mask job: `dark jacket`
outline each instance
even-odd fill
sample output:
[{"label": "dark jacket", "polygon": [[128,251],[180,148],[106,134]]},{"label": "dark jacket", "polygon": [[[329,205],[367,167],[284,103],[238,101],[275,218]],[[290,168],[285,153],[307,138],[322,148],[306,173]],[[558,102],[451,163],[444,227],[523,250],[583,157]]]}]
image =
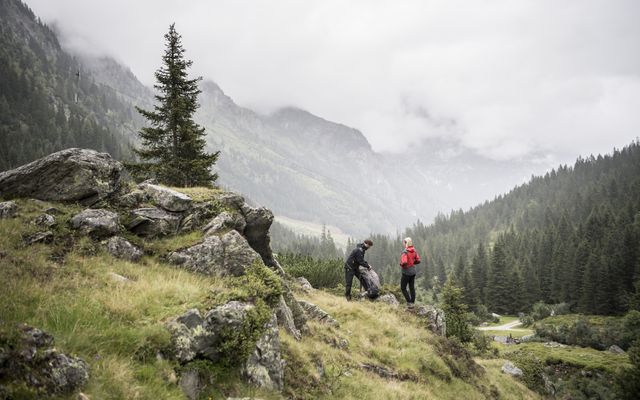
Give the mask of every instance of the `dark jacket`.
[{"label": "dark jacket", "polygon": [[346,259],[345,266],[353,269],[357,271],[358,266],[362,266],[366,268],[370,268],[369,264],[364,258],[366,250],[364,243],[359,243],[356,247],[350,254]]},{"label": "dark jacket", "polygon": [[402,269],[402,275],[412,276],[416,275],[416,270],[415,265],[421,262],[420,258],[418,254],[415,250],[413,246],[408,246],[403,252],[401,256],[400,265]]}]

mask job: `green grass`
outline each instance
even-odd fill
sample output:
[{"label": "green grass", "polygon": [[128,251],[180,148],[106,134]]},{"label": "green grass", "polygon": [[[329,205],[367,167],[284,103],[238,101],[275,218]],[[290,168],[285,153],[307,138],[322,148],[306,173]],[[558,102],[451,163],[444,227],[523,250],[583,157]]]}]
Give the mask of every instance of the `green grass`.
[{"label": "green grass", "polygon": [[507,324],[511,322],[517,321],[519,318],[516,316],[501,316],[498,322],[488,324],[487,326],[491,327],[492,326],[499,326]]},{"label": "green grass", "polygon": [[510,335],[515,338],[520,338],[524,336],[533,335],[534,331],[530,329],[516,329],[512,330],[485,330],[481,332],[489,336],[508,336]]},{"label": "green grass", "polygon": [[621,368],[631,367],[627,354],[616,354],[606,351],[599,351],[594,349],[571,346],[556,348],[545,347],[543,343],[530,342],[514,346],[502,346],[503,350],[501,352],[505,358],[509,358],[511,353],[518,352],[524,352],[529,353],[547,364],[555,364],[562,363],[588,370],[599,370],[611,373],[615,373]]},{"label": "green grass", "polygon": [[568,325],[574,325],[580,318],[586,322],[591,326],[596,327],[603,327],[617,323],[622,319],[622,317],[608,316],[574,314],[568,314],[549,317],[537,322],[553,326]]}]

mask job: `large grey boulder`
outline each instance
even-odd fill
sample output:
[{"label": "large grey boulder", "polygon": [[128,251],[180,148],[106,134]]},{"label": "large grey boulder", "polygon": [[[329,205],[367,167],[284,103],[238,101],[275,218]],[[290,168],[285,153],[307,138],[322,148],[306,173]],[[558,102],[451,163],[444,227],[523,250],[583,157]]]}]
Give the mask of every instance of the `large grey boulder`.
[{"label": "large grey boulder", "polygon": [[142,190],[136,189],[117,198],[116,201],[119,205],[130,209],[137,208],[140,204],[149,200],[149,196]]},{"label": "large grey boulder", "polygon": [[226,275],[239,276],[245,274],[245,269],[252,264],[255,260],[259,260],[260,256],[252,249],[244,238],[237,231],[233,230],[220,237],[216,236],[210,236],[205,238],[203,242],[190,247],[186,249],[177,251],[169,254],[168,260],[174,264],[192,271],[209,275],[228,276]]},{"label": "large grey boulder", "polygon": [[304,277],[299,277],[295,279],[297,280],[296,281],[300,286],[303,291],[307,293],[311,292],[313,289],[313,288],[309,281]]},{"label": "large grey boulder", "polygon": [[316,305],[312,303],[302,300],[298,300],[298,302],[302,307],[309,318],[328,324],[328,325],[339,326],[339,323],[325,311]]},{"label": "large grey boulder", "polygon": [[192,204],[192,199],[187,195],[171,189],[157,185],[148,183],[141,183],[139,186],[149,197],[154,204],[170,212],[180,212],[188,210]]},{"label": "large grey boulder", "polygon": [[117,191],[120,187],[122,165],[106,153],[99,153],[93,150],[72,148],[60,151],[15,169],[0,173],[0,197],[17,198],[31,198],[54,201],[74,201],[89,205],[93,204]]},{"label": "large grey boulder", "polygon": [[117,233],[119,226],[119,217],[117,213],[102,209],[86,209],[73,217],[70,221],[72,228],[76,229],[83,233],[95,238],[101,238],[110,236]]},{"label": "large grey boulder", "polygon": [[205,202],[197,202],[193,204],[189,210],[185,212],[180,227],[180,232],[187,232],[199,229],[209,222],[215,216],[219,213],[219,205],[212,201]]},{"label": "large grey boulder", "polygon": [[0,202],[0,219],[6,219],[15,217],[17,212],[17,205],[15,202],[11,201],[7,201],[5,202]]},{"label": "large grey boulder", "polygon": [[115,257],[118,258],[131,261],[138,261],[142,257],[143,253],[141,250],[122,237],[118,236],[114,236],[109,239],[106,243],[106,247],[108,252]]},{"label": "large grey boulder", "polygon": [[266,328],[264,334],[258,341],[255,349],[248,358],[243,369],[243,374],[250,383],[259,387],[280,391],[283,387],[284,363],[281,357],[280,344],[278,333],[277,316],[273,315],[270,321],[266,324]]},{"label": "large grey boulder", "polygon": [[140,236],[153,238],[176,234],[180,224],[181,218],[180,214],[168,212],[160,208],[155,207],[153,208],[140,208],[132,210],[130,214],[131,219],[127,226],[130,231]]},{"label": "large grey boulder", "polygon": [[203,231],[205,231],[205,236],[217,235],[218,234],[225,230],[233,229],[240,233],[244,232],[246,226],[246,222],[244,218],[238,213],[234,213],[227,211],[223,211],[209,222],[208,224],[204,226]]},{"label": "large grey boulder", "polygon": [[47,333],[35,328],[24,325],[19,327],[19,335],[16,345],[11,347],[0,347],[0,375],[11,381],[24,383],[28,387],[32,387],[48,395],[63,395],[70,394],[87,383],[89,375],[89,368],[86,362],[78,358],[61,353],[53,347],[53,337]]}]

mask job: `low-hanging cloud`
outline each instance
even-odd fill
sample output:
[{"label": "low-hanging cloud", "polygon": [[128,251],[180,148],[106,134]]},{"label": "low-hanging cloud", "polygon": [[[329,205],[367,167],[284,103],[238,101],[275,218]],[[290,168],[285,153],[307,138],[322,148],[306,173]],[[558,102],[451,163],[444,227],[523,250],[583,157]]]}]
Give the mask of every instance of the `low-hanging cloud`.
[{"label": "low-hanging cloud", "polygon": [[193,73],[215,80],[237,103],[266,112],[285,105],[299,106],[320,116],[361,129],[376,150],[398,152],[429,137],[448,137],[481,154],[496,159],[523,158],[551,154],[561,161],[569,161],[579,154],[606,152],[626,144],[640,135],[640,23],[640,2],[619,0],[519,1],[511,0],[474,2],[445,0],[420,1],[316,0],[302,2],[293,0],[251,1],[238,0],[173,2],[169,1],[130,1],[30,0],[26,1],[45,21],[56,22],[68,46],[103,51],[126,63],[143,82],[151,84],[162,54],[164,34],[172,21],[182,35],[188,58],[194,60]]}]

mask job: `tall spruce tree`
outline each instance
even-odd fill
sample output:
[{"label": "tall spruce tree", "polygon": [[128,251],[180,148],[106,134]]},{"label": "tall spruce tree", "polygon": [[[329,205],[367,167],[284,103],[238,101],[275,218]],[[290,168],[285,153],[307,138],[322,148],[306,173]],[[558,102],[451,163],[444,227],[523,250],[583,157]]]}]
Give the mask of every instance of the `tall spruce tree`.
[{"label": "tall spruce tree", "polygon": [[211,186],[217,178],[217,174],[213,174],[210,169],[218,159],[219,151],[212,154],[205,153],[205,130],[193,121],[193,116],[198,107],[197,96],[201,92],[197,86],[202,77],[188,80],[187,71],[193,62],[185,59],[180,35],[176,31],[173,23],[165,36],[166,48],[162,60],[163,65],[155,72],[157,83],[154,87],[160,92],[155,97],[159,104],[155,105],[153,111],[137,108],[138,112],[148,120],[151,126],[142,128],[139,133],[143,148],[135,149],[135,153],[145,162],[131,165],[134,174],[147,177],[151,176],[168,185],[185,187],[196,186]]}]

